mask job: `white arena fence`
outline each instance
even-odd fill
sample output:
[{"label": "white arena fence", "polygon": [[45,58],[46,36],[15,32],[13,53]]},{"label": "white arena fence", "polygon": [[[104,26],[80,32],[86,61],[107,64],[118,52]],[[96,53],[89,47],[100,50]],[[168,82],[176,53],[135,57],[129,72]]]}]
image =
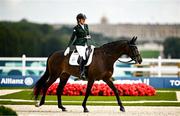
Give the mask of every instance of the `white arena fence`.
[{"label": "white arena fence", "polygon": [[[180,77],[180,59],[166,59],[159,57],[157,58],[144,58],[142,64],[132,64],[134,65],[127,64],[123,64],[116,61],[114,65],[114,72],[113,76],[119,76],[123,73],[121,72],[128,72],[132,74],[132,76],[154,77]],[[47,58],[45,57],[27,57],[24,55],[21,56],[23,57],[0,57],[0,75],[6,75],[6,73],[13,70],[17,70],[21,71],[23,77],[27,75],[27,71],[32,71],[36,72],[38,76],[42,74],[45,71],[46,67],[46,62]],[[120,58],[121,61],[127,61],[130,59],[126,58]],[[37,73],[37,72],[41,72],[42,73]]]}]

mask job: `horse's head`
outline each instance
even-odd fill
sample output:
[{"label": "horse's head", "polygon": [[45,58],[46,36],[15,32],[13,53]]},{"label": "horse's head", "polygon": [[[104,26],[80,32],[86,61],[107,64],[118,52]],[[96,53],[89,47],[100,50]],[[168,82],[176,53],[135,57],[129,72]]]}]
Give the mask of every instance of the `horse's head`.
[{"label": "horse's head", "polygon": [[135,43],[137,39],[137,37],[133,37],[132,40],[129,41],[125,40],[121,40],[105,44],[99,48],[102,49],[103,52],[107,54],[107,56],[111,56],[108,58],[111,58],[115,60],[115,61],[121,56],[124,54],[129,56],[132,60],[128,61],[129,62],[134,60],[136,62],[134,63],[139,63],[139,65],[142,61],[142,59],[139,52],[137,47]]},{"label": "horse's head", "polygon": [[127,51],[129,51],[128,54],[131,58],[131,59],[135,61],[135,63],[137,63],[141,64],[142,60],[142,58],[135,43],[137,39],[137,37],[133,37],[129,42],[128,45],[129,50]]}]

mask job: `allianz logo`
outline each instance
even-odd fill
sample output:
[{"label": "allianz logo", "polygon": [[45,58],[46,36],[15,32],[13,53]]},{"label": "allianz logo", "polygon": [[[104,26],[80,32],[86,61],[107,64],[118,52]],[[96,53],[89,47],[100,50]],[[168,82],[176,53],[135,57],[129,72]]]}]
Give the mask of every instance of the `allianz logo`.
[{"label": "allianz logo", "polygon": [[21,79],[7,78],[1,78],[0,83],[1,84],[15,84],[24,85],[24,84],[28,86],[32,85],[33,83],[33,79],[30,77],[26,77],[25,79]]}]

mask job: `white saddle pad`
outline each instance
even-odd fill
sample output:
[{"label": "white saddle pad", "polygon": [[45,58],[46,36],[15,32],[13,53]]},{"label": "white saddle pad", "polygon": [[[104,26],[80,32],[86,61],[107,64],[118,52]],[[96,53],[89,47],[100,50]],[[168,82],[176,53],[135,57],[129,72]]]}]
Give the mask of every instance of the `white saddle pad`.
[{"label": "white saddle pad", "polygon": [[[74,50],[71,55],[69,60],[69,64],[75,66],[79,66],[78,61],[77,63],[79,56],[78,52],[75,53],[74,51],[76,50]],[[89,66],[91,64],[94,51],[94,48],[96,47],[92,46],[91,47],[92,51],[89,57],[87,64],[84,66]]]}]

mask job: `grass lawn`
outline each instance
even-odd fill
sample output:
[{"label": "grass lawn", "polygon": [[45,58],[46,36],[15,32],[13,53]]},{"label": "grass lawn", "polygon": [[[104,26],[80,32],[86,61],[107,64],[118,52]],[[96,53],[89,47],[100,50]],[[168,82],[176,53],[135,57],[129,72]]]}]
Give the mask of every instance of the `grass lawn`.
[{"label": "grass lawn", "polygon": [[158,58],[159,54],[160,55],[159,51],[153,50],[143,50],[141,51],[140,52],[142,57],[145,58]]},{"label": "grass lawn", "polygon": [[[163,100],[174,101],[178,100],[176,98],[176,93],[174,92],[156,92],[158,93],[154,96],[121,96],[121,99],[124,101],[130,101],[147,100]],[[19,99],[28,100],[32,100],[32,98],[33,96],[31,91],[23,91],[15,93],[2,96],[0,96],[0,99]],[[115,96],[90,96],[88,100],[91,101],[112,101],[116,100]],[[65,101],[82,101],[84,98],[84,96],[62,96],[62,99]],[[46,100],[57,100],[57,97],[53,95],[47,95]]]},{"label": "grass lawn", "polygon": [[[180,106],[180,103],[178,102],[173,102],[178,100],[176,98],[176,94],[173,90],[172,92],[156,92],[158,93],[154,96],[121,96],[121,98],[122,102],[135,101],[152,101],[147,103],[124,103],[124,105],[133,106]],[[87,103],[89,105],[117,105],[115,96],[90,96]],[[32,100],[33,96],[32,95],[32,91],[28,90],[24,90],[24,91],[19,92],[2,96],[0,96],[0,99],[11,99],[28,100]],[[63,104],[66,105],[81,105],[84,98],[84,96],[62,96]],[[17,105],[28,104],[34,105],[36,103],[32,101],[31,102],[21,101],[22,102],[17,101],[13,101],[7,100],[9,101],[0,101],[0,104],[4,105],[7,104]],[[46,104],[53,105],[51,104],[56,105],[57,103],[57,97],[55,96],[48,95],[46,98]],[[160,102],[162,100],[163,101],[169,101],[167,102]],[[153,101],[159,101],[159,102],[153,102]]]}]

